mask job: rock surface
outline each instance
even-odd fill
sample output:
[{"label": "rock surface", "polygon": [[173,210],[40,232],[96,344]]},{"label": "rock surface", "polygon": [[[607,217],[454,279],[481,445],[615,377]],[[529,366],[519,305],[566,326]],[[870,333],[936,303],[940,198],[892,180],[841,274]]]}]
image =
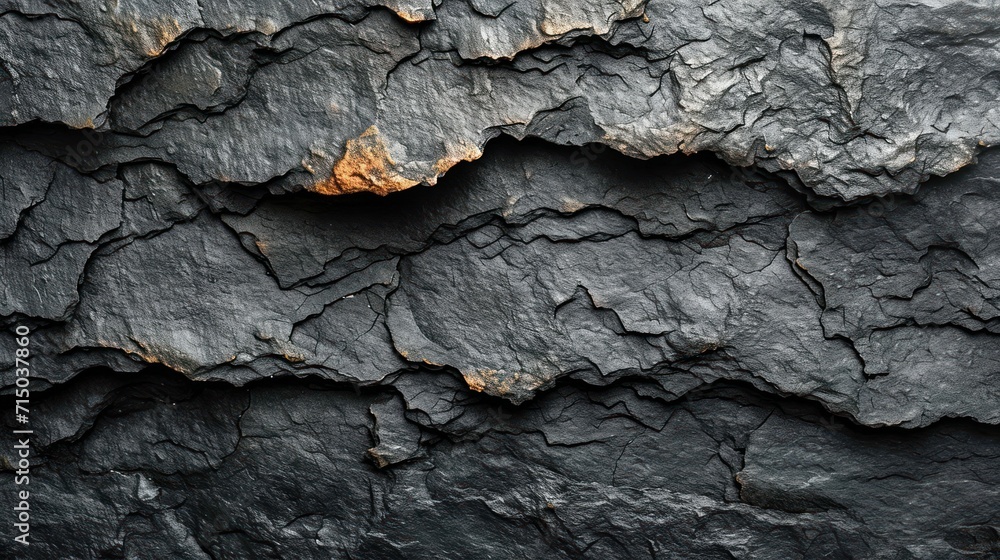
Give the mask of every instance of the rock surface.
[{"label": "rock surface", "polygon": [[[24,558],[927,558],[1000,558],[1000,234],[993,233],[1000,210],[1000,92],[1000,38],[992,2],[791,3],[546,0],[78,3],[9,0],[0,13],[0,324],[31,327],[32,544],[26,548],[3,535],[0,556]],[[1,337],[0,503],[9,517],[16,490],[14,334]]]}]

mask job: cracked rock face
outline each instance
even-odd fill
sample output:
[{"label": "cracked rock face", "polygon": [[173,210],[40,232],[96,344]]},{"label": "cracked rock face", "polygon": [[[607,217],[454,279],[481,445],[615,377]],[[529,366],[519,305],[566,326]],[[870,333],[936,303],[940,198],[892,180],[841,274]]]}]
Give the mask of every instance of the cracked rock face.
[{"label": "cracked rock face", "polygon": [[[792,2],[762,6],[740,0],[690,3],[667,0],[585,3],[562,0],[497,2],[443,0],[439,6],[391,4],[385,7],[321,2],[298,8],[290,3],[103,5],[91,2],[50,8],[13,0],[0,17],[8,125],[42,121],[119,133],[85,167],[116,165],[142,157],[170,162],[195,182],[263,183],[279,177],[325,194],[370,191],[382,194],[434,181],[459,161],[479,159],[486,141],[500,134],[538,136],[562,143],[602,142],[634,157],[711,150],[735,164],[791,171],[819,195],[848,199],[914,190],[923,178],[952,172],[971,162],[978,148],[998,142],[998,32],[991,2],[932,3]],[[53,55],[46,49],[55,40],[66,49]]]},{"label": "cracked rock face", "polygon": [[31,545],[0,539],[0,557],[97,559],[382,558],[992,558],[1000,556],[1000,346],[999,152],[1000,28],[990,2],[738,2],[515,0],[320,2],[10,2],[0,12],[0,319],[1,406],[0,503],[9,530],[17,472],[15,326],[31,329]]}]

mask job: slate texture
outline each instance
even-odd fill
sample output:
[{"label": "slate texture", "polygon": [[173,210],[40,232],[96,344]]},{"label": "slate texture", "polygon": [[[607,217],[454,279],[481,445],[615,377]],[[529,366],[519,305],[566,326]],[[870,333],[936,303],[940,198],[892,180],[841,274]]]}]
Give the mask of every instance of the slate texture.
[{"label": "slate texture", "polygon": [[[1000,558],[1000,233],[1000,151],[1000,6],[995,2],[828,2],[491,0],[56,2],[6,0],[0,13],[0,324],[31,327],[32,545],[0,539],[0,556],[34,559],[261,558],[864,558],[893,559]],[[1,500],[7,516],[16,491],[14,338],[0,336]]]}]

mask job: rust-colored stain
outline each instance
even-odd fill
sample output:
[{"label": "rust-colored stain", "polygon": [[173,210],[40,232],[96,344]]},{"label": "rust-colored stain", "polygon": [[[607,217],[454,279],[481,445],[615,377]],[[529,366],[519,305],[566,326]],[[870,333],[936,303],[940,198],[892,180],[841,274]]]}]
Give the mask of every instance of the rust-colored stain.
[{"label": "rust-colored stain", "polygon": [[78,130],[84,130],[88,129],[92,130],[96,128],[92,117],[88,117],[81,121],[71,122],[66,123],[70,128]]},{"label": "rust-colored stain", "polygon": [[520,378],[520,374],[516,373],[510,374],[504,371],[489,369],[481,369],[466,373],[463,372],[463,376],[468,386],[473,390],[477,392],[484,392],[496,396],[503,396],[508,394],[517,384]]},{"label": "rust-colored stain", "polygon": [[347,141],[345,154],[335,165],[331,177],[313,185],[309,190],[326,195],[336,195],[360,192],[372,192],[383,196],[393,192],[404,190],[420,183],[402,176],[395,171],[396,163],[389,152],[377,126],[372,125],[357,138]]},{"label": "rust-colored stain", "polygon": [[404,349],[397,348],[397,352],[406,360],[411,362],[418,361],[426,365],[434,367],[444,367],[444,364],[435,362],[430,360],[426,358],[411,358],[410,352]]},{"label": "rust-colored stain", "polygon": [[122,37],[131,46],[135,49],[141,51],[149,58],[154,58],[162,54],[165,48],[183,34],[187,30],[175,17],[158,17],[150,19],[141,18],[138,14],[132,13],[110,15],[110,22],[125,32]]},{"label": "rust-colored stain", "polygon": [[457,164],[463,161],[474,161],[482,157],[483,151],[479,148],[472,145],[462,145],[456,148],[452,148],[452,151],[446,156],[438,160],[434,166],[434,171],[438,175],[430,179],[431,185],[436,182],[437,177],[444,174]]},{"label": "rust-colored stain", "polygon": [[347,141],[344,155],[335,163],[331,176],[310,186],[309,190],[326,195],[337,195],[361,192],[370,192],[383,196],[410,188],[424,182],[432,185],[436,184],[438,178],[459,162],[479,159],[482,155],[482,150],[474,145],[464,144],[449,147],[449,153],[435,162],[430,173],[426,176],[417,178],[407,177],[398,172],[399,164],[394,160],[378,127],[373,124],[358,137]]},{"label": "rust-colored stain", "polygon": [[301,363],[305,362],[305,357],[299,354],[295,354],[287,352],[283,352],[282,356],[284,360],[290,363]]},{"label": "rust-colored stain", "polygon": [[428,21],[428,16],[419,12],[413,12],[397,8],[390,8],[396,15],[408,23],[416,23]]},{"label": "rust-colored stain", "polygon": [[157,56],[161,54],[166,46],[170,44],[181,35],[184,31],[179,21],[174,18],[159,18],[151,22],[152,37],[155,47],[147,51],[148,56]]},{"label": "rust-colored stain", "polygon": [[381,469],[386,467],[390,465],[391,461],[382,455],[375,447],[374,447],[367,450],[368,455],[373,459],[377,467]]},{"label": "rust-colored stain", "polygon": [[189,357],[175,350],[144,342],[133,338],[132,341],[138,349],[125,347],[120,344],[105,340],[99,340],[97,343],[99,347],[117,349],[136,357],[149,364],[160,364],[185,375],[192,375],[197,367],[196,362]]},{"label": "rust-colored stain", "polygon": [[573,199],[563,199],[560,209],[562,213],[575,213],[585,208],[586,206],[585,204],[577,200]]}]

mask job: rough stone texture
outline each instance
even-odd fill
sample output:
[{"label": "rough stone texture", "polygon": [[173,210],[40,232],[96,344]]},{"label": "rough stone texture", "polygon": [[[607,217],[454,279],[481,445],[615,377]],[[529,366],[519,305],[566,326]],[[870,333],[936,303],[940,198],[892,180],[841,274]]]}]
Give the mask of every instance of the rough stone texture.
[{"label": "rough stone texture", "polygon": [[0,58],[5,60],[6,125],[40,121],[119,132],[89,166],[150,158],[172,163],[195,182],[261,183],[281,176],[326,194],[367,190],[384,193],[435,180],[459,161],[480,158],[485,142],[499,134],[534,135],[565,143],[602,142],[635,157],[710,150],[741,166],[755,163],[771,170],[791,170],[820,195],[847,198],[914,190],[920,179],[953,171],[969,163],[979,147],[995,144],[1000,136],[995,100],[1000,91],[995,69],[1000,59],[993,1],[935,3],[814,1],[764,5],[738,0],[694,2],[663,0],[592,3],[566,0],[517,0],[510,2],[442,0],[440,5],[389,3],[388,10],[351,3],[179,2],[104,5],[88,2],[41,7],[41,2],[8,0],[0,18]]},{"label": "rough stone texture", "polygon": [[[43,559],[248,558],[1000,558],[1000,346],[1000,239],[993,232],[1000,205],[999,105],[1000,30],[995,2],[738,2],[515,0],[340,2],[51,2],[10,0],[0,12],[0,324],[31,326],[32,544],[26,549],[3,534],[0,556]],[[0,504],[6,532],[14,493],[14,338],[0,336]]]},{"label": "rough stone texture", "polygon": [[[718,385],[678,401],[650,381],[625,382],[603,389],[564,385],[521,407],[509,407],[478,396],[449,402],[450,416],[476,417],[464,426],[426,408],[427,397],[393,396],[304,381],[258,382],[245,387],[191,382],[163,370],[134,374],[89,373],[43,395],[35,441],[44,442],[45,461],[33,479],[40,519],[31,557],[42,558],[535,558],[773,558],[808,557],[861,558],[988,558],[1000,553],[995,526],[1000,442],[996,430],[968,421],[945,421],[928,428],[871,432],[844,424],[810,404],[767,396],[747,388]],[[371,453],[384,468],[379,470],[364,458],[373,438],[380,443]],[[67,539],[66,527],[88,528]],[[428,393],[435,385],[410,379]],[[415,374],[440,378],[440,372]]]}]

